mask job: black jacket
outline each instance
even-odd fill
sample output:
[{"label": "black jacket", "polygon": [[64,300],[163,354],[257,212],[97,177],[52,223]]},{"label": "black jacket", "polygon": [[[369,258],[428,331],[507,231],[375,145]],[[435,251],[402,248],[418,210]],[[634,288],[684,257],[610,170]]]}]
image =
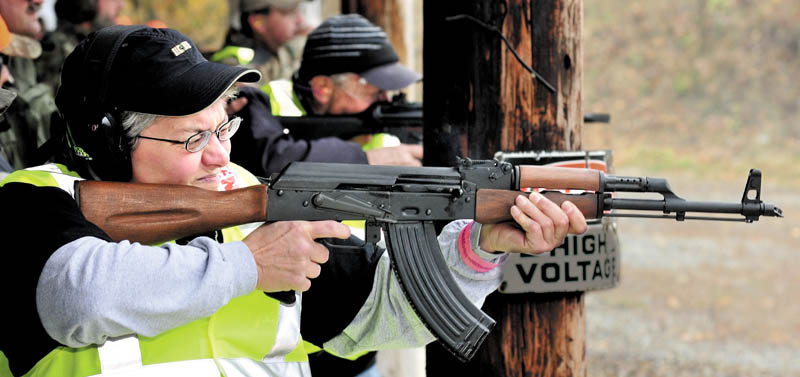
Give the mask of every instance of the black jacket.
[{"label": "black jacket", "polygon": [[290,135],[284,134],[282,126],[272,114],[269,99],[265,93],[258,88],[250,87],[245,87],[240,90],[240,95],[248,98],[248,105],[235,115],[244,118],[241,126],[232,140],[231,161],[243,167],[257,176],[266,177],[273,173],[280,171],[292,161],[354,163],[367,164],[366,155],[359,144],[332,137],[309,140],[296,140]]}]

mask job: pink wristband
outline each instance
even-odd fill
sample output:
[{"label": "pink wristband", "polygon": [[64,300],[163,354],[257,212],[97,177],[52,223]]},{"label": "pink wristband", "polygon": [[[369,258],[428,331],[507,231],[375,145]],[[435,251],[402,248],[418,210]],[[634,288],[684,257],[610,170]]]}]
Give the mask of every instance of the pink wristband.
[{"label": "pink wristband", "polygon": [[473,221],[468,224],[460,233],[458,242],[459,252],[463,262],[474,271],[483,273],[492,270],[498,265],[485,260],[478,256],[472,249],[470,237]]}]

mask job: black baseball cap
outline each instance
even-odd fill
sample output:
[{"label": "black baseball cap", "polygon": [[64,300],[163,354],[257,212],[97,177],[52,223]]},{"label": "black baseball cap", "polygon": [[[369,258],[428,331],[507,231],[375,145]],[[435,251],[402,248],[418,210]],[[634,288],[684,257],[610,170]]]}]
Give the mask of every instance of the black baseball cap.
[{"label": "black baseball cap", "polygon": [[422,75],[400,64],[398,56],[388,40],[385,32],[362,16],[357,14],[336,15],[327,19],[311,32],[307,37],[298,74],[299,79],[307,82],[317,75],[330,75],[349,72],[358,74],[371,84],[383,90],[399,90],[422,79]]},{"label": "black baseball cap", "polygon": [[256,70],[226,65],[207,61],[190,38],[175,30],[153,28],[142,26],[112,26],[90,34],[66,59],[62,69],[61,85],[55,99],[57,106],[68,122],[91,124],[98,119],[81,119],[82,117],[97,118],[97,112],[119,111],[131,111],[164,116],[187,116],[203,110],[214,103],[236,82],[258,82],[261,74]]}]

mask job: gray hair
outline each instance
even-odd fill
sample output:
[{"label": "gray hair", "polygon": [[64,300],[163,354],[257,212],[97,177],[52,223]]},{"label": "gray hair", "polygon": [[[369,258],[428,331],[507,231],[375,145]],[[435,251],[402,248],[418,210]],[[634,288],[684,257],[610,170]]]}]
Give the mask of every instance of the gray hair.
[{"label": "gray hair", "polygon": [[360,79],[360,77],[356,73],[348,72],[333,74],[329,76],[334,84],[339,87],[341,87],[346,84],[350,81]]},{"label": "gray hair", "polygon": [[[161,118],[165,118],[166,116],[130,111],[124,111],[121,115],[123,129],[129,141],[132,151],[137,146],[137,137],[145,130]],[[217,100],[227,100],[235,98],[238,94],[239,90],[232,86]]]}]

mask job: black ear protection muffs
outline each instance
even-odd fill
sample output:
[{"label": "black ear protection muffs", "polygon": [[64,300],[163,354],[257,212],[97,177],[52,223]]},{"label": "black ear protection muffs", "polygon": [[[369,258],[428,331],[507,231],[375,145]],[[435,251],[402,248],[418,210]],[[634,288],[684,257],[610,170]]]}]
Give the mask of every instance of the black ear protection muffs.
[{"label": "black ear protection muffs", "polygon": [[126,135],[120,119],[121,111],[113,103],[109,91],[112,78],[111,71],[120,48],[124,47],[125,40],[129,35],[147,27],[113,26],[99,30],[76,47],[84,54],[71,54],[64,63],[61,86],[56,97],[56,102],[66,122],[67,156],[68,163],[84,177],[100,180],[121,181],[128,181],[133,177],[130,156],[132,140]]}]

